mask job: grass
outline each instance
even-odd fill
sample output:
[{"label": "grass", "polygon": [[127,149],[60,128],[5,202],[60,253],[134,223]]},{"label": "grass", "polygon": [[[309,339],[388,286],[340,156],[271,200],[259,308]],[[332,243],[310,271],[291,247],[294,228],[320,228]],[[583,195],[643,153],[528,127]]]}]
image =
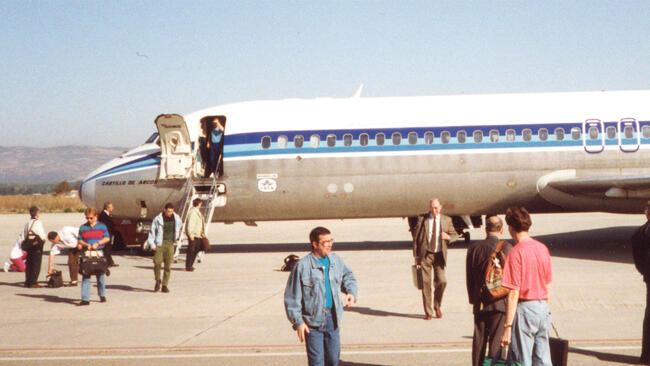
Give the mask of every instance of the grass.
[{"label": "grass", "polygon": [[78,197],[68,197],[64,195],[59,195],[45,194],[43,195],[10,195],[0,196],[0,213],[27,213],[30,206],[37,206],[42,213],[69,212],[83,212],[86,207]]}]

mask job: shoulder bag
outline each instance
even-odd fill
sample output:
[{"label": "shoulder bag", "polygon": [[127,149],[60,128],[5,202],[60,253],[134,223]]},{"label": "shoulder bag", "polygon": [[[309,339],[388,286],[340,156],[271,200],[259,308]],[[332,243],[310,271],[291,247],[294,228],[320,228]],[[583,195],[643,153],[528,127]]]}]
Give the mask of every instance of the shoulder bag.
[{"label": "shoulder bag", "polygon": [[32,222],[29,228],[27,237],[22,241],[21,245],[21,249],[26,252],[38,249],[42,249],[43,243],[44,245],[44,240],[42,239],[31,230],[33,226],[36,221],[36,219],[32,221]]}]

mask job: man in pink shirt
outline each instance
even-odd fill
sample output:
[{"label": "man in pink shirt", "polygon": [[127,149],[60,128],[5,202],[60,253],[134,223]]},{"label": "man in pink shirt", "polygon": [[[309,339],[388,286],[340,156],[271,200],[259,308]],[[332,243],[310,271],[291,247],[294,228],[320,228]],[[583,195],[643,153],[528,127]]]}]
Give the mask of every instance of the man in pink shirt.
[{"label": "man in pink shirt", "polygon": [[508,298],[505,327],[501,342],[502,346],[510,345],[510,356],[514,364],[552,366],[548,340],[548,331],[550,327],[551,319],[548,303],[550,292],[550,284],[552,279],[550,253],[545,245],[529,236],[528,231],[532,223],[530,216],[526,209],[522,207],[514,207],[506,210],[506,220],[510,234],[516,244],[509,254],[506,260],[502,282],[502,286],[510,289]]}]

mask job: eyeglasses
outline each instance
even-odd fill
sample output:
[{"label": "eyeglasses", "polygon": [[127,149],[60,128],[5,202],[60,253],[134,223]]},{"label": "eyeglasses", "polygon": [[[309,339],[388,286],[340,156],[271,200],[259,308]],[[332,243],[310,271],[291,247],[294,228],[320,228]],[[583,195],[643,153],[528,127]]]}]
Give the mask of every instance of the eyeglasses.
[{"label": "eyeglasses", "polygon": [[319,241],[319,244],[333,244],[334,240],[333,238],[328,240],[323,241]]}]

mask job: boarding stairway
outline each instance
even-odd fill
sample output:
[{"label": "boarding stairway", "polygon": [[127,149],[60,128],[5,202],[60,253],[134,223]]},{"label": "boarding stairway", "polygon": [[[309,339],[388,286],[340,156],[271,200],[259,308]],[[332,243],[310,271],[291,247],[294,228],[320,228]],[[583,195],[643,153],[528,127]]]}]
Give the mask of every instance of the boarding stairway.
[{"label": "boarding stairway", "polygon": [[[181,246],[188,246],[188,240],[185,234],[186,220],[189,212],[192,207],[192,202],[197,198],[201,199],[203,203],[200,210],[204,218],[205,232],[206,238],[209,230],[209,223],[211,223],[215,208],[225,205],[225,186],[218,183],[216,176],[210,179],[198,178],[190,176],[184,185],[184,191],[181,206],[180,216],[182,220],[181,235],[175,246],[176,247],[173,259],[174,263],[177,263],[180,252]],[[197,256],[197,260],[200,264],[203,260],[204,251],[200,251]]]}]

